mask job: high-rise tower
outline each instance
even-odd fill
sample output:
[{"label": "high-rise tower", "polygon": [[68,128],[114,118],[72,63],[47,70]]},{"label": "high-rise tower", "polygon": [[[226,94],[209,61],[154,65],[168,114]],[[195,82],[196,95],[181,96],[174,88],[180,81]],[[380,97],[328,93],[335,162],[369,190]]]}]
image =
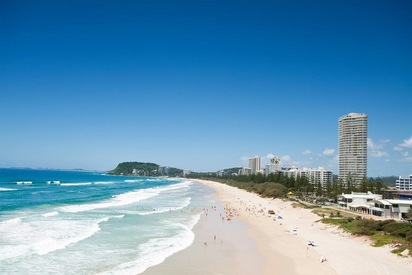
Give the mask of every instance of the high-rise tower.
[{"label": "high-rise tower", "polygon": [[249,168],[251,169],[251,173],[254,174],[258,173],[260,170],[260,164],[261,160],[260,157],[256,156],[252,158],[249,158]]},{"label": "high-rise tower", "polygon": [[367,177],[367,114],[350,113],[339,118],[339,178],[345,186],[349,183],[353,185],[357,185],[361,183],[362,179]]}]

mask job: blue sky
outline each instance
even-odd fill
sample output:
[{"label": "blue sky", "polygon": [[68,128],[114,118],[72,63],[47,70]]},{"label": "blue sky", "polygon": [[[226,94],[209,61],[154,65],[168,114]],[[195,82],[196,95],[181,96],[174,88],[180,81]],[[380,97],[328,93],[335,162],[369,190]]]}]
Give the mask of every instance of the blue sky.
[{"label": "blue sky", "polygon": [[245,158],[260,155],[264,164],[270,154],[280,156],[282,166],[324,167],[338,173],[338,117],[353,112],[366,113],[368,117],[369,152],[368,157],[368,176],[409,175],[412,169],[412,1],[112,1],[38,1],[0,0],[0,167],[40,167],[109,170],[124,161],[144,161],[196,171],[215,171],[219,169],[247,165]]}]

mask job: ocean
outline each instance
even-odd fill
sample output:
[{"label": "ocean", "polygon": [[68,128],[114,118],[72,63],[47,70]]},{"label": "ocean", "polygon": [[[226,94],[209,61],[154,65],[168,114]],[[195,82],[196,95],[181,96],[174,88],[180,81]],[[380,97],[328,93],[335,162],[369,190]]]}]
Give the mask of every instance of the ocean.
[{"label": "ocean", "polygon": [[194,240],[193,227],[197,223],[204,208],[209,206],[212,199],[212,191],[203,185],[184,179],[140,177],[116,176],[93,172],[20,169],[0,169],[0,274],[140,274],[149,267],[163,262],[165,258],[191,245]]}]

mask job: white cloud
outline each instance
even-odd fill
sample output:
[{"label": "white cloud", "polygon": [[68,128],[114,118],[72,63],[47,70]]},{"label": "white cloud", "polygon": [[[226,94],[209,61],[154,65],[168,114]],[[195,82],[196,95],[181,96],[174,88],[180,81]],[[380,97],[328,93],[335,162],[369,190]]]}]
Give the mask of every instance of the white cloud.
[{"label": "white cloud", "polygon": [[281,161],[288,162],[292,161],[291,157],[289,155],[285,155],[281,157]]},{"label": "white cloud", "polygon": [[371,138],[367,138],[367,148],[370,149],[374,149],[375,146]]},{"label": "white cloud", "polygon": [[390,140],[388,139],[379,140],[377,143],[373,142],[374,141],[370,138],[367,138],[367,148],[369,149],[376,150],[381,149],[385,146],[384,145],[390,142]]},{"label": "white cloud", "polygon": [[399,146],[408,148],[412,148],[412,136],[409,138],[402,141],[404,142],[399,145]]},{"label": "white cloud", "polygon": [[333,149],[326,148],[323,152],[323,155],[326,156],[332,156],[334,154],[335,150]]},{"label": "white cloud", "polygon": [[308,149],[307,149],[303,152],[301,153],[304,155],[310,155],[312,152]]},{"label": "white cloud", "polygon": [[265,157],[269,159],[275,158],[274,157],[274,155],[270,153]]},{"label": "white cloud", "polygon": [[376,157],[387,157],[389,156],[387,152],[386,154],[386,152],[377,150],[374,150],[370,152],[371,156]]},{"label": "white cloud", "polygon": [[409,152],[405,152],[401,154],[403,155],[401,156],[405,157],[408,157],[409,156]]},{"label": "white cloud", "polygon": [[401,151],[404,149],[402,147],[396,146],[392,149],[394,150],[397,151]]}]

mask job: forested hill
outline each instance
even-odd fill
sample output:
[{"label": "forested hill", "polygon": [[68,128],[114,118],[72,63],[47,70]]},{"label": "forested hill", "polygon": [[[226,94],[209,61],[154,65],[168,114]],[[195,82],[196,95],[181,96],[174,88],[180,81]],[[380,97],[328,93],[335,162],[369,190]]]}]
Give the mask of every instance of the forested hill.
[{"label": "forested hill", "polygon": [[151,176],[181,176],[183,171],[184,170],[170,167],[162,167],[155,163],[141,162],[123,162],[119,163],[115,169],[109,172],[109,174],[118,175],[130,175]]},{"label": "forested hill", "polygon": [[143,174],[141,175],[151,174],[153,171],[157,171],[159,169],[159,165],[154,163],[138,162],[123,162],[118,164],[116,168],[114,170],[110,171],[110,174],[121,175]]}]

